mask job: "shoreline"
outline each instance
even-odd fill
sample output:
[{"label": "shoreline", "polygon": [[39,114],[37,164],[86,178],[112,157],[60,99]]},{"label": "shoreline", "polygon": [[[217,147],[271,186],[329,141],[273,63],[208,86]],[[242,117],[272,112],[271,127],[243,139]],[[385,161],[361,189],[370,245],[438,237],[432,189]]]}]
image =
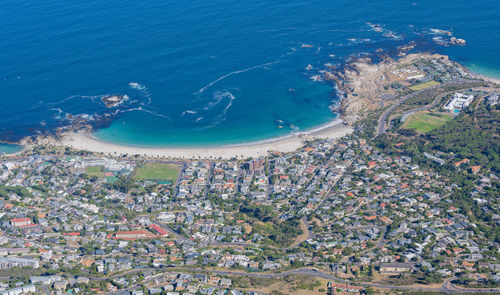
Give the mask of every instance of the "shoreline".
[{"label": "shoreline", "polygon": [[[155,158],[200,159],[219,159],[242,158],[266,156],[271,152],[293,152],[303,147],[304,141],[319,138],[326,138],[335,139],[354,132],[352,126],[356,121],[364,116],[364,111],[379,108],[381,103],[385,105],[391,102],[380,102],[378,95],[385,93],[395,93],[394,90],[383,88],[380,80],[392,79],[389,72],[393,70],[402,64],[413,62],[419,59],[439,58],[449,60],[448,56],[438,54],[422,53],[413,53],[397,59],[388,59],[372,65],[370,58],[360,58],[349,64],[343,71],[327,72],[326,79],[334,82],[334,86],[345,95],[341,95],[341,110],[339,116],[328,122],[302,131],[260,140],[240,143],[203,146],[136,146],[105,141],[94,136],[90,127],[79,131],[74,130],[64,131],[55,136],[38,137],[33,141],[26,144],[20,143],[26,147],[32,147],[40,145],[49,145],[63,147],[69,147],[79,150],[87,151],[105,155],[118,156],[126,155],[131,156],[137,155]],[[468,72],[471,77],[500,85],[500,79],[484,75],[473,71],[469,68],[457,63],[461,67]]]},{"label": "shoreline", "polygon": [[378,97],[383,94],[391,94],[398,95],[397,91],[389,88],[385,88],[380,81],[386,81],[397,82],[399,78],[392,76],[391,72],[399,67],[398,66],[412,63],[420,59],[426,60],[436,58],[443,59],[449,62],[454,62],[456,66],[462,68],[471,78],[488,82],[493,84],[500,85],[500,78],[492,77],[476,72],[461,64],[450,59],[449,56],[435,53],[430,53],[423,52],[407,54],[399,58],[392,58],[376,63],[372,63],[370,58],[360,58],[355,60],[346,67],[343,72],[337,72],[332,78],[345,94],[342,104],[343,118],[352,126],[358,119],[363,118],[365,114],[365,110],[375,110],[382,106],[389,107],[393,103],[390,101],[384,101]]},{"label": "shoreline", "polygon": [[[26,147],[23,145],[22,145],[15,143],[10,143],[2,141],[0,141],[0,157],[3,156],[4,156],[8,157],[15,156],[22,154]],[[20,149],[14,152],[8,152],[10,153],[1,150],[1,147],[2,145],[7,146],[15,146],[19,148]]]},{"label": "shoreline", "polygon": [[127,155],[129,156],[138,155],[150,157],[158,157],[188,159],[219,159],[242,158],[266,156],[270,152],[291,152],[297,150],[303,146],[304,141],[319,138],[326,138],[335,139],[351,133],[353,128],[344,126],[344,121],[337,118],[332,121],[305,131],[259,141],[245,143],[208,147],[142,147],[122,145],[103,141],[94,137],[92,134],[87,131],[68,132],[62,135],[60,139],[49,138],[41,139],[36,145],[43,144],[66,147],[70,147],[75,149],[110,155]]},{"label": "shoreline", "polygon": [[474,78],[480,79],[496,84],[500,85],[500,78],[493,77],[489,76],[476,72],[469,68],[466,68],[470,71]]},{"label": "shoreline", "polygon": [[290,138],[315,135],[316,133],[320,133],[325,129],[339,125],[344,124],[344,121],[338,117],[337,117],[332,120],[320,125],[317,125],[305,130],[296,132],[296,131],[283,135],[276,136],[265,139],[237,143],[205,145],[202,144],[198,145],[187,145],[185,146],[181,145],[175,146],[177,145],[168,146],[170,145],[161,146],[163,145],[150,145],[152,146],[145,145],[123,144],[105,140],[97,137],[91,132],[85,132],[86,136],[91,138],[104,144],[108,144],[133,148],[160,149],[200,149],[223,148],[229,148],[250,146],[264,144],[271,144],[275,142],[283,141]]}]

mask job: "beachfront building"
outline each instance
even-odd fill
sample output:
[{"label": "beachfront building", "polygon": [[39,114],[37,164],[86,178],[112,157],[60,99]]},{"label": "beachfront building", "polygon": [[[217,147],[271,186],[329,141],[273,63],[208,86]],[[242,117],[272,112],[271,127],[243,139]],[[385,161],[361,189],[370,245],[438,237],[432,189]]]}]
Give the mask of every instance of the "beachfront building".
[{"label": "beachfront building", "polygon": [[459,113],[460,111],[464,109],[471,103],[475,96],[471,95],[467,95],[460,93],[455,93],[453,97],[450,101],[450,102],[443,108],[451,112]]}]

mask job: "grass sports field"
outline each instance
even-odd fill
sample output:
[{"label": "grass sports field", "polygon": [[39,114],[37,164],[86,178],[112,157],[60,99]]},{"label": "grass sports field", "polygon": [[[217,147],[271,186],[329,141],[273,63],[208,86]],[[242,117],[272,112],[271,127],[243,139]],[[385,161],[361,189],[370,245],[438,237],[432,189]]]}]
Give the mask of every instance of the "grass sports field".
[{"label": "grass sports field", "polygon": [[135,178],[141,180],[162,180],[171,181],[175,182],[177,178],[179,171],[179,167],[173,164],[161,163],[147,163],[137,169],[135,174]]},{"label": "grass sports field", "polygon": [[415,86],[408,87],[412,90],[417,91],[432,87],[440,84],[440,83],[433,80],[428,82],[427,82],[414,85]]},{"label": "grass sports field", "polygon": [[435,113],[423,112],[425,113],[417,113],[411,116],[402,127],[408,129],[414,129],[420,133],[425,133],[437,128],[443,125],[447,122],[453,119],[453,117],[448,115]]},{"label": "grass sports field", "polygon": [[94,176],[100,178],[98,177],[103,177],[103,171],[101,166],[89,166],[87,167],[86,168],[86,173],[89,177],[93,177]]}]

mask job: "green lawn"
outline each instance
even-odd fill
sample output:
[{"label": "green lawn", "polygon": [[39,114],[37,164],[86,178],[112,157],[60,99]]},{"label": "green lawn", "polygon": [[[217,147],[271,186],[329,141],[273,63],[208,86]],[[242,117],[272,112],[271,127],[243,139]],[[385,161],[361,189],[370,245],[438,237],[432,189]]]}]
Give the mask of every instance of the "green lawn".
[{"label": "green lawn", "polygon": [[103,170],[101,166],[89,166],[87,167],[86,168],[86,174],[91,177],[94,176],[99,177],[103,177]]},{"label": "green lawn", "polygon": [[176,181],[179,170],[179,167],[173,164],[159,163],[147,163],[137,169],[135,174],[135,178],[141,180],[159,180]]},{"label": "green lawn", "polygon": [[411,116],[403,126],[403,128],[410,129],[414,129],[420,133],[425,133],[435,129],[443,125],[447,122],[452,120],[454,117],[447,115],[443,114],[433,113],[423,112],[425,113],[417,113]]},{"label": "green lawn", "polygon": [[106,178],[106,182],[109,183],[113,184],[114,183],[117,181],[118,181],[118,177],[114,176],[107,176]]},{"label": "green lawn", "polygon": [[433,80],[431,81],[414,85],[410,87],[408,87],[412,90],[416,91],[432,87],[440,84],[440,83]]}]

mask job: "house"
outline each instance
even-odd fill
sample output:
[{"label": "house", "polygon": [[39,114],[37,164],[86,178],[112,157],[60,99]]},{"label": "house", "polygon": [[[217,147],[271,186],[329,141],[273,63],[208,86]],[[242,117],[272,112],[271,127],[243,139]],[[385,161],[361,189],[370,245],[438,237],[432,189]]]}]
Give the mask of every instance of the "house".
[{"label": "house", "polygon": [[259,266],[259,262],[250,261],[252,262],[249,263],[249,266],[250,270],[258,270]]},{"label": "house", "polygon": [[53,285],[53,288],[57,290],[65,290],[68,284],[68,281],[66,280],[62,281],[55,282]]},{"label": "house", "polygon": [[36,289],[34,285],[28,285],[26,286],[22,286],[6,290],[1,293],[2,294],[12,295],[29,294],[34,294],[36,293]]},{"label": "house", "polygon": [[222,278],[220,281],[220,285],[223,286],[227,287],[231,286],[232,282],[231,279],[226,278]]},{"label": "house", "polygon": [[476,174],[480,171],[481,167],[482,166],[477,165],[476,166],[472,166],[471,168],[471,172],[475,174]]},{"label": "house", "polygon": [[150,238],[155,236],[150,232],[144,229],[140,229],[142,230],[126,231],[119,231],[114,234],[112,234],[108,235],[108,238],[115,239],[136,240],[134,239]]},{"label": "house", "polygon": [[148,226],[151,230],[152,229],[157,232],[161,236],[167,236],[168,234],[168,232],[164,229],[158,225],[156,224],[151,224]]},{"label": "house", "polygon": [[31,218],[16,218],[10,220],[10,224],[14,227],[24,227],[33,226],[35,225],[32,220]]},{"label": "house", "polygon": [[379,269],[381,274],[400,274],[404,272],[410,272],[414,270],[414,264],[408,263],[383,263],[379,265]]},{"label": "house", "polygon": [[459,167],[460,165],[464,163],[468,163],[470,160],[466,158],[462,160],[455,163],[454,164],[455,167]]},{"label": "house", "polygon": [[25,267],[38,268],[39,266],[39,261],[34,259],[29,259],[13,257],[6,257],[4,258],[0,258],[0,269],[20,268]]},{"label": "house", "polygon": [[60,281],[61,281],[61,276],[55,275],[51,276],[34,276],[30,277],[30,280],[31,284],[37,284],[50,285],[55,282]]},{"label": "house", "polygon": [[76,283],[83,284],[88,284],[90,279],[88,277],[84,277],[81,276],[77,277],[76,282]]},{"label": "house", "polygon": [[29,248],[0,248],[0,256],[5,256],[9,254],[27,254],[31,251],[30,250]]},{"label": "house", "polygon": [[204,283],[207,282],[207,275],[205,274],[195,274],[194,277],[195,279],[199,280],[199,281]]}]

